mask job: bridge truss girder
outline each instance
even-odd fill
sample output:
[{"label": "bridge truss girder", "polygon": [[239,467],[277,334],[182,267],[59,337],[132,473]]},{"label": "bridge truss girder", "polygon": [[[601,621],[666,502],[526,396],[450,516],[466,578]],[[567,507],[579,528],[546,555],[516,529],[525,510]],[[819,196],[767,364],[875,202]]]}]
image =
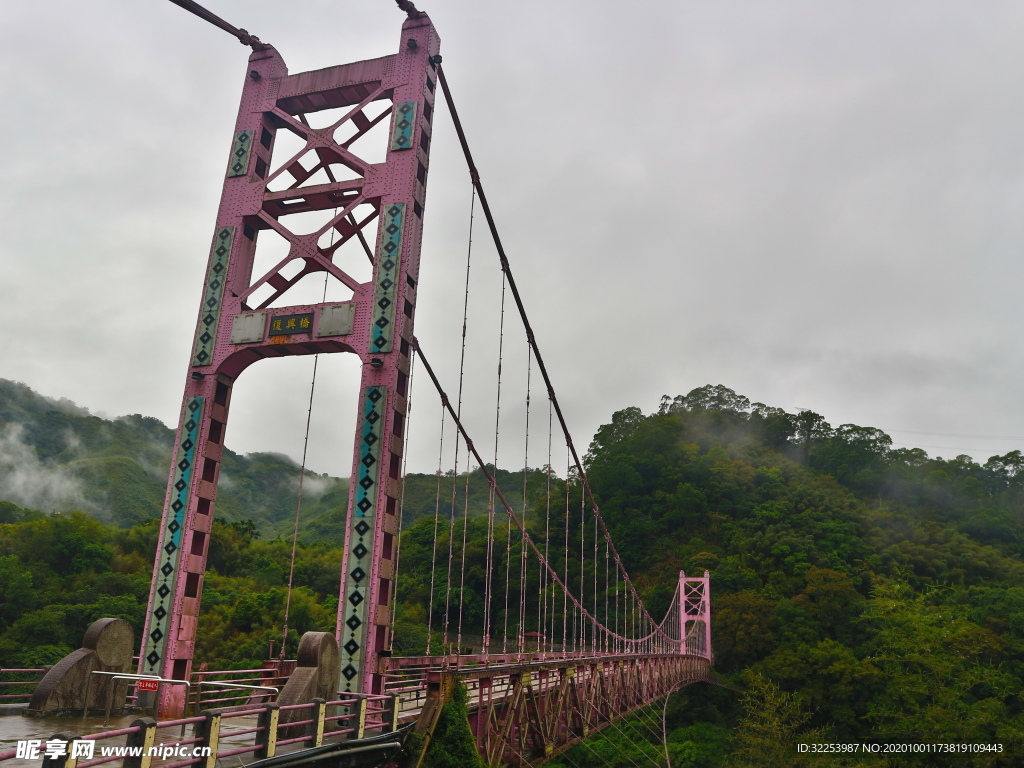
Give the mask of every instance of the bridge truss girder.
[{"label": "bridge truss girder", "polygon": [[424,754],[440,710],[460,681],[469,689],[470,725],[480,754],[488,768],[534,765],[557,756],[623,718],[689,684],[714,681],[709,660],[702,656],[664,654],[645,656],[613,656],[535,663],[506,668],[480,668],[431,673],[427,682],[427,698],[416,730],[428,737],[423,744]]}]

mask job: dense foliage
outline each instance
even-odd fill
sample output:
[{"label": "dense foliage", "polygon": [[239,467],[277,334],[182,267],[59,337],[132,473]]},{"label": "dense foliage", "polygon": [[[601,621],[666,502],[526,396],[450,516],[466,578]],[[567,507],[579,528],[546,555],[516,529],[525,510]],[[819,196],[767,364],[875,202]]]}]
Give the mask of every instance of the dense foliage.
[{"label": "dense foliage", "polygon": [[[0,667],[33,667],[52,663],[80,646],[85,629],[97,618],[112,616],[129,620],[140,638],[148,593],[158,525],[156,519],[124,530],[106,526],[82,513],[47,516],[0,501],[0,514],[16,521],[0,525]],[[283,540],[261,541],[251,521],[227,524],[215,521],[210,544],[198,660],[215,668],[245,668],[266,658],[271,643],[280,648],[291,545]],[[294,656],[301,633],[311,630],[333,630],[336,612],[339,547],[317,544],[298,548],[287,651]]]},{"label": "dense foliage", "polygon": [[[679,571],[712,573],[715,669],[742,692],[699,684],[673,696],[665,713],[672,766],[857,764],[857,757],[815,762],[794,751],[794,743],[821,740],[844,742],[900,741],[1002,744],[1007,754],[1024,748],[1024,458],[1018,450],[979,464],[967,457],[931,458],[921,450],[895,449],[884,432],[849,424],[833,427],[812,411],[793,415],[746,399],[725,387],[705,387],[664,402],[655,414],[626,408],[597,432],[586,460],[590,479],[617,546],[653,614],[666,610]],[[157,529],[153,520],[119,530],[79,513],[52,516],[0,503],[0,665],[33,667],[78,646],[86,624],[101,616],[123,616],[140,629]],[[419,653],[438,638],[446,604],[453,623],[461,615],[468,634],[482,631],[486,574],[487,487],[478,471],[467,477],[411,477],[408,527],[401,538],[395,653]],[[279,645],[290,545],[270,529],[243,520],[214,524],[197,658],[214,666],[245,666],[264,657],[271,642]],[[304,630],[333,628],[340,549],[307,530],[298,552],[288,652]],[[503,490],[526,509],[527,524],[538,537],[547,526],[552,540],[579,547],[580,484],[532,470],[500,477]],[[559,758],[566,764],[640,765],[661,736],[660,718],[648,712]],[[498,522],[493,567],[527,587],[526,630],[536,630],[537,568],[519,578],[519,542]],[[516,633],[517,614],[495,602],[495,644]],[[466,579],[447,580],[449,554],[460,563],[465,539]],[[958,765],[996,765],[993,754],[960,759]],[[900,763],[871,757],[870,766]],[[590,565],[572,581],[593,577]]]},{"label": "dense foliage", "polygon": [[[599,430],[590,449],[588,474],[629,569],[642,575],[650,597],[680,569],[712,572],[716,669],[748,692],[745,698],[703,686],[679,693],[668,712],[672,743],[691,745],[691,757],[673,759],[673,765],[720,765],[720,730],[694,731],[695,724],[730,728],[733,764],[756,765],[800,764],[792,744],[820,739],[838,742],[895,741],[997,744],[1018,755],[1024,742],[1024,565],[1021,561],[1024,514],[1024,461],[1017,450],[980,465],[963,455],[951,460],[931,459],[921,450],[892,449],[889,437],[878,430],[849,424],[833,427],[812,411],[794,415],[750,401],[725,388],[708,386],[664,402],[655,415],[628,408]],[[992,753],[955,764],[996,765]],[[950,765],[948,755],[915,760],[914,764]],[[577,750],[577,764],[587,764],[584,753]]]}]

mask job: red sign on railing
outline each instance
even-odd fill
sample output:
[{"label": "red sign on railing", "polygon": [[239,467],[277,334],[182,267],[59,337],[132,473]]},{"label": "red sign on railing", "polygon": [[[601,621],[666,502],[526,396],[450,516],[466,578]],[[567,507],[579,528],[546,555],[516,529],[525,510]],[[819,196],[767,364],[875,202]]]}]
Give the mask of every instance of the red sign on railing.
[{"label": "red sign on railing", "polygon": [[138,679],[136,685],[136,691],[157,691],[159,686],[159,681],[154,679]]}]

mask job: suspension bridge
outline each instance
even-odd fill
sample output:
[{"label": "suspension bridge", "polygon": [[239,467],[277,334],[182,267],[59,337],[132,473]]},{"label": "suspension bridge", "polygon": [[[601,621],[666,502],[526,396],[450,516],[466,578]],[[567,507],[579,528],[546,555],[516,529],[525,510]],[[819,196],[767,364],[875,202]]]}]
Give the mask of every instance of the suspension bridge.
[{"label": "suspension bridge", "polygon": [[[37,712],[88,710],[98,702],[123,709],[126,700],[154,714],[126,728],[86,735],[86,741],[148,745],[181,727],[175,744],[206,746],[208,754],[162,764],[209,766],[225,756],[269,759],[298,747],[332,750],[331,741],[353,744],[376,761],[394,758],[398,734],[417,733],[415,765],[427,749],[442,711],[460,686],[468,693],[469,726],[481,757],[488,766],[537,765],[690,683],[713,680],[709,575],[680,575],[667,614],[652,616],[620,557],[587,479],[514,276],[442,66],[439,36],[427,15],[403,0],[398,4],[406,14],[395,54],[292,75],[277,50],[187,0],[171,0],[226,30],[251,47],[217,215],[178,425],[142,639],[134,669],[104,661],[117,642],[114,622],[94,627],[80,650],[45,674],[29,707]],[[305,634],[294,662],[274,661],[217,689],[244,693],[241,703],[200,710],[204,671],[193,667],[209,545],[233,386],[249,365],[278,358],[331,353],[356,354],[362,367],[335,631]],[[468,167],[472,190],[498,254],[502,290],[499,350],[504,341],[507,296],[527,340],[527,436],[531,376],[540,376],[547,412],[547,487],[542,519],[527,520],[527,501],[509,498],[495,480],[501,389],[500,350],[495,403],[495,435],[470,435],[463,420],[469,257],[460,370],[450,393],[414,331],[432,133],[441,100],[453,123]],[[401,587],[401,530],[412,377],[417,367],[437,393],[457,458],[484,474],[488,487],[481,622],[465,615],[468,507],[459,518],[452,484],[451,513],[442,513],[440,468],[431,561],[426,655],[405,657],[394,654],[394,620]],[[288,292],[311,275],[324,280],[324,301],[291,305]],[[288,253],[268,269],[256,268],[259,238],[283,238]],[[116,760],[147,767],[149,758],[104,757],[81,761],[69,753],[47,757],[49,764],[85,767]],[[552,500],[553,445],[566,457],[565,504]],[[383,161],[369,162],[362,146],[380,125],[386,145]],[[342,301],[326,301],[328,282],[348,293]],[[372,280],[356,280],[354,262],[372,270]],[[482,438],[495,443],[494,457],[482,455]],[[293,224],[319,214],[315,229]],[[225,728],[248,717],[249,728]],[[570,477],[579,498],[570,505]],[[9,750],[0,762],[19,757]]]}]

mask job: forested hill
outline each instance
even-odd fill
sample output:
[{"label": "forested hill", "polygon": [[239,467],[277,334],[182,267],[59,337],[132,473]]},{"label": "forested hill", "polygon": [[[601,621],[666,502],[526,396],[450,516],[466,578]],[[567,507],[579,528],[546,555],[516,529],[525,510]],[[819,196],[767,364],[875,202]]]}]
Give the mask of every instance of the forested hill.
[{"label": "forested hill", "polygon": [[[894,449],[887,435],[869,427],[830,424],[812,411],[795,415],[749,400],[719,385],[664,400],[655,414],[628,407],[597,432],[586,459],[590,481],[620,552],[654,616],[666,611],[679,571],[711,573],[715,668],[743,693],[700,684],[673,696],[668,712],[672,766],[812,765],[793,745],[815,741],[998,744],[1020,758],[999,763],[995,754],[917,761],[913,765],[1024,765],[1024,458],[1018,450],[979,464],[966,457],[932,459],[922,450]],[[158,525],[153,522],[117,529],[78,513],[56,517],[0,503],[0,555],[0,666],[36,666],[78,646],[86,624],[104,615],[124,616],[140,631]],[[196,661],[249,668],[280,638],[291,542],[261,534],[244,505],[235,524],[214,523]],[[486,485],[470,477],[470,521],[448,548],[449,525],[434,526],[438,478],[418,475],[401,544],[395,654],[424,651],[428,605],[434,604],[434,629],[441,625],[444,603],[465,620],[467,633],[478,633],[483,611],[487,519],[471,517],[486,507]],[[90,485],[74,462],[130,457],[161,491],[171,430],[141,416],[105,422],[66,404],[44,401],[19,385],[3,385],[4,477],[21,467],[11,444],[42,466]],[[303,631],[334,629],[340,539],[304,537],[297,556],[288,652]],[[642,729],[605,731],[563,764],[625,766],[647,764],[642,742],[655,737]],[[569,532],[552,516],[551,537],[578,549],[580,484],[552,480],[552,506],[570,504]],[[463,591],[435,579],[431,598],[431,558],[460,559],[465,534],[467,558]],[[530,526],[542,536],[547,501],[543,471],[527,479]],[[830,756],[814,765],[898,766],[898,759]],[[496,574],[520,560],[515,537],[509,547],[494,547]],[[536,572],[525,579],[528,623],[536,616]],[[442,479],[449,494],[466,486],[462,477]],[[506,626],[501,605],[494,605],[493,628]],[[232,458],[256,473],[258,456]],[[269,457],[267,465],[297,470],[280,457]],[[522,487],[522,476],[504,475],[508,488]],[[294,496],[282,507],[290,520]],[[513,639],[517,614],[508,617]]]},{"label": "forested hill", "polygon": [[[126,528],[161,515],[174,432],[157,419],[136,414],[110,419],[101,418],[65,399],[56,400],[38,394],[25,385],[0,378],[0,500],[48,513],[81,510],[103,522]],[[240,454],[225,449],[215,510],[218,519],[227,523],[251,520],[263,538],[291,534],[296,508],[300,466],[289,457],[275,453]],[[305,472],[300,535],[307,542],[343,540],[348,496],[348,479]],[[404,517],[408,523],[422,515],[433,515],[439,507],[450,515],[453,507],[460,514],[468,507],[471,515],[486,513],[489,490],[479,470],[470,477],[467,505],[465,482],[456,483],[456,500],[452,505],[452,479],[439,485],[436,475],[410,474],[407,479]],[[523,474],[498,470],[498,483],[508,495],[522,488]],[[528,499],[535,500],[544,489],[544,473],[535,469],[529,478]]]},{"label": "forested hill", "polygon": [[[1016,450],[980,465],[969,458],[933,459],[919,449],[893,449],[889,437],[879,430],[847,424],[834,427],[813,411],[794,415],[746,399],[723,387],[708,386],[663,402],[657,414],[645,415],[635,407],[618,412],[596,435],[588,455],[589,476],[617,544],[632,571],[640,573],[652,603],[665,599],[677,570],[711,571],[716,669],[749,690],[745,702],[722,690],[688,689],[676,722],[706,724],[675,735],[678,744],[690,738],[692,754],[718,754],[712,744],[728,745],[741,764],[794,765],[799,758],[789,746],[795,741],[907,740],[917,742],[1002,743],[1024,759],[1024,563],[1024,457]],[[992,765],[994,755],[984,755],[960,764]]]},{"label": "forested hill", "polygon": [[[994,574],[988,553],[999,558],[1003,569],[1024,553],[1024,457],[1018,449],[980,465],[965,455],[951,459],[931,458],[921,449],[893,449],[890,437],[878,429],[847,424],[833,427],[811,410],[795,415],[748,400],[726,388],[707,386],[673,399],[664,398],[658,412],[646,417],[637,407],[619,411],[595,436],[587,458],[591,483],[601,499],[602,511],[616,521],[616,540],[638,568],[666,562],[667,557],[683,566],[702,549],[716,556],[716,580],[741,578],[735,566],[751,549],[770,557],[757,565],[764,575],[801,573],[809,567],[843,564],[868,568],[898,568],[917,583],[970,583]],[[786,534],[796,512],[804,516],[828,513],[832,523],[809,538]],[[725,549],[726,538],[738,535],[740,529],[758,530],[757,542],[740,541]],[[670,557],[667,537],[690,543]],[[914,556],[918,548],[930,551],[932,556]]]},{"label": "forested hill", "polygon": [[[157,419],[136,414],[113,419],[99,418],[66,399],[54,400],[38,394],[25,385],[0,379],[0,500],[47,512],[82,510],[104,522],[120,526],[130,526],[161,515],[174,432]],[[227,521],[252,520],[265,535],[291,530],[297,495],[299,468],[290,458],[279,454],[260,453],[241,455],[225,449],[217,500],[217,518]],[[347,481],[307,472],[304,484],[304,505],[315,536],[317,526],[343,528],[343,512],[347,497]],[[342,513],[335,522],[330,514],[340,506]]]}]

